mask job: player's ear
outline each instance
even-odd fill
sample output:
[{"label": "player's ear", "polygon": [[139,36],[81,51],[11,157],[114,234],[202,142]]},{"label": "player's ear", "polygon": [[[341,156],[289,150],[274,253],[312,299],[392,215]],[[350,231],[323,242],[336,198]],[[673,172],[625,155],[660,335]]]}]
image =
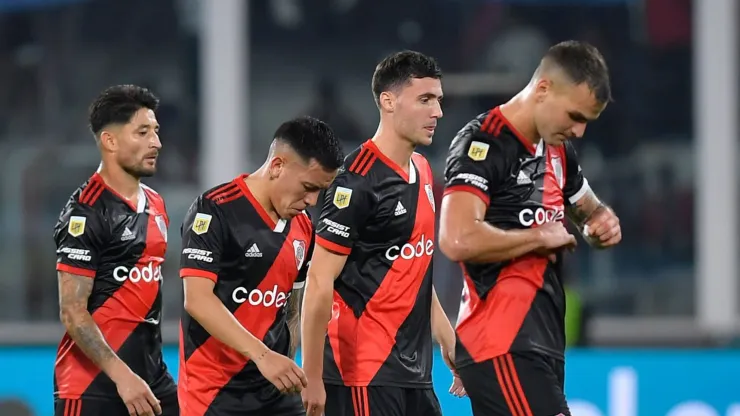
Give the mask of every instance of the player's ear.
[{"label": "player's ear", "polygon": [[378,102],[382,110],[391,113],[395,110],[395,103],[396,101],[395,96],[392,92],[386,91],[380,94]]},{"label": "player's ear", "polygon": [[107,130],[102,130],[99,135],[99,139],[98,140],[101,147],[103,149],[110,152],[114,152],[118,149],[118,145],[117,140],[115,136],[111,131]]},{"label": "player's ear", "polygon": [[547,95],[552,89],[552,81],[547,78],[541,78],[536,81],[535,88],[535,96],[538,103],[543,101]]},{"label": "player's ear", "polygon": [[279,156],[275,156],[271,158],[268,166],[268,170],[270,179],[277,179],[282,172],[285,166],[285,161],[283,157]]}]

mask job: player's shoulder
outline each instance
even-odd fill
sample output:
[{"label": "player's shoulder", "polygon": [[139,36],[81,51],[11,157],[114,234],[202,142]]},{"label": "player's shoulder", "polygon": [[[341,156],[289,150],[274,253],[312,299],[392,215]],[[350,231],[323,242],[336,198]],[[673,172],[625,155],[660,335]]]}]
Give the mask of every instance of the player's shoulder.
[{"label": "player's shoulder", "polygon": [[97,176],[93,176],[85,182],[72,193],[61,210],[56,224],[55,229],[65,228],[71,223],[86,224],[90,222],[97,223],[104,221],[104,215],[106,211],[104,201],[105,198],[101,198],[105,187],[101,180]]},{"label": "player's shoulder", "polygon": [[202,206],[218,210],[227,208],[231,206],[233,201],[237,200],[243,196],[243,192],[236,179],[228,182],[221,183],[206,190],[197,197],[195,202],[200,206]]},{"label": "player's shoulder", "polygon": [[332,185],[336,188],[337,186],[348,187],[355,189],[371,189],[372,175],[368,175],[376,161],[378,156],[374,146],[370,146],[368,141],[359,146],[345,157],[342,167],[340,168]]},{"label": "player's shoulder", "polygon": [[72,215],[76,215],[83,213],[87,215],[100,214],[104,211],[104,198],[103,197],[105,185],[100,177],[94,175],[81,185],[71,194],[61,212],[60,216],[60,220]]},{"label": "player's shoulder", "polygon": [[467,157],[475,161],[481,161],[486,159],[490,153],[507,154],[518,150],[518,141],[509,128],[508,124],[497,107],[478,115],[467,123],[456,135],[451,142],[449,152],[449,158]]}]

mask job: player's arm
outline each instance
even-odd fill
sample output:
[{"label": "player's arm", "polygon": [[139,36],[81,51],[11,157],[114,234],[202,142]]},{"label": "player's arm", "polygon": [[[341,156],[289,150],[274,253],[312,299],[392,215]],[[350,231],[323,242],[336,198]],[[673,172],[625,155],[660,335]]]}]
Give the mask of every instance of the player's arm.
[{"label": "player's arm", "polygon": [[339,175],[327,191],[316,233],[316,243],[309,270],[303,307],[302,330],[302,347],[303,367],[309,380],[322,380],[324,341],[332,309],[334,282],[344,267],[359,232],[369,214],[374,208],[375,199],[370,191],[366,189],[365,178],[346,171]]},{"label": "player's arm", "polygon": [[444,358],[448,366],[454,370],[454,352],[456,340],[455,333],[453,328],[439,300],[435,289],[433,288],[432,298],[431,319],[431,323],[433,336],[440,345],[442,349]]},{"label": "player's arm", "polygon": [[287,321],[291,341],[288,355],[291,359],[295,359],[296,352],[301,342],[300,337],[300,311],[303,299],[304,289],[300,288],[301,289],[293,289],[290,298],[286,307]]},{"label": "player's arm", "polygon": [[302,354],[303,368],[309,381],[322,379],[323,367],[324,340],[331,315],[334,281],[340,274],[346,262],[347,255],[331,251],[318,244],[314,251],[308,274],[305,297],[303,304],[303,316],[301,328],[302,336]]},{"label": "player's arm", "polygon": [[105,222],[96,211],[85,205],[76,204],[63,214],[55,229],[54,236],[57,249],[57,264],[59,296],[60,319],[70,337],[88,358],[112,379],[117,374],[128,369],[106,342],[103,335],[88,310],[88,299],[91,293],[100,258],[100,254],[109,236]]},{"label": "player's arm", "polygon": [[577,155],[572,143],[566,142],[565,146],[566,156],[566,181],[563,192],[566,203],[566,212],[570,220],[579,230],[589,244],[595,247],[603,248],[615,245],[621,240],[621,230],[618,217],[610,207],[600,200],[590,186],[577,160]]},{"label": "player's arm", "polygon": [[99,328],[93,319],[87,308],[88,300],[93,288],[93,278],[62,271],[58,271],[60,319],[70,337],[85,355],[108,376],[115,381],[116,375],[130,370],[109,346]]},{"label": "player's arm", "polygon": [[291,340],[289,352],[289,357],[294,360],[298,348],[301,343],[300,324],[301,326],[301,311],[304,295],[306,278],[311,262],[310,260],[313,254],[315,238],[312,236],[308,249],[305,255],[307,260],[302,266],[298,276],[294,282],[293,289],[286,308],[287,322]]},{"label": "player's arm", "polygon": [[501,230],[484,221],[494,191],[503,181],[508,171],[508,160],[518,158],[502,139],[467,129],[460,132],[451,145],[445,172],[446,188],[441,207],[439,240],[440,248],[450,260],[458,262],[484,263],[503,261],[523,255],[543,247],[542,233],[537,229],[513,230]]},{"label": "player's arm", "polygon": [[251,359],[257,361],[264,357],[269,350],[262,341],[245,329],[215,294],[214,290],[220,269],[221,258],[227,238],[227,228],[220,214],[220,210],[213,201],[200,197],[191,207],[182,225],[182,252],[180,262],[180,275],[183,279],[184,297],[184,309],[194,319],[211,335],[223,343]]}]

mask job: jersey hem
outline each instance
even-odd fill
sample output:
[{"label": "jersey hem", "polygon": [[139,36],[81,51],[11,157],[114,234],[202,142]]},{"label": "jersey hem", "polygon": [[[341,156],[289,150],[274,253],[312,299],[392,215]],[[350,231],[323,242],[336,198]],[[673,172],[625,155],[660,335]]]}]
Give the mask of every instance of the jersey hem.
[{"label": "jersey hem", "polygon": [[565,360],[564,355],[541,348],[533,347],[528,349],[523,349],[511,350],[502,354],[492,354],[478,360],[472,358],[456,361],[455,364],[456,368],[462,368],[492,360],[497,357],[508,354],[525,353],[533,353],[541,355],[564,362]]}]

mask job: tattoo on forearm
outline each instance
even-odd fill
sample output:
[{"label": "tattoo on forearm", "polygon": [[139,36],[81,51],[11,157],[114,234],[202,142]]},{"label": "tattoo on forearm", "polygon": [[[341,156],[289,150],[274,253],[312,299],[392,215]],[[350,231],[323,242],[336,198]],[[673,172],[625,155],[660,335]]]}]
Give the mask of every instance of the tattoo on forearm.
[{"label": "tattoo on forearm", "polygon": [[567,209],[568,216],[573,223],[580,228],[599,210],[606,209],[606,205],[601,202],[592,190],[589,190],[581,199]]},{"label": "tattoo on forearm", "polygon": [[295,289],[287,303],[286,310],[288,326],[291,338],[289,353],[289,358],[294,358],[298,347],[300,343],[300,312],[303,295],[303,289]]},{"label": "tattoo on forearm", "polygon": [[93,280],[86,277],[73,275],[68,273],[60,273],[60,298],[61,320],[69,335],[76,344],[90,360],[100,367],[104,363],[115,357],[115,354],[105,340],[100,330],[87,309],[87,302],[93,286]]}]

